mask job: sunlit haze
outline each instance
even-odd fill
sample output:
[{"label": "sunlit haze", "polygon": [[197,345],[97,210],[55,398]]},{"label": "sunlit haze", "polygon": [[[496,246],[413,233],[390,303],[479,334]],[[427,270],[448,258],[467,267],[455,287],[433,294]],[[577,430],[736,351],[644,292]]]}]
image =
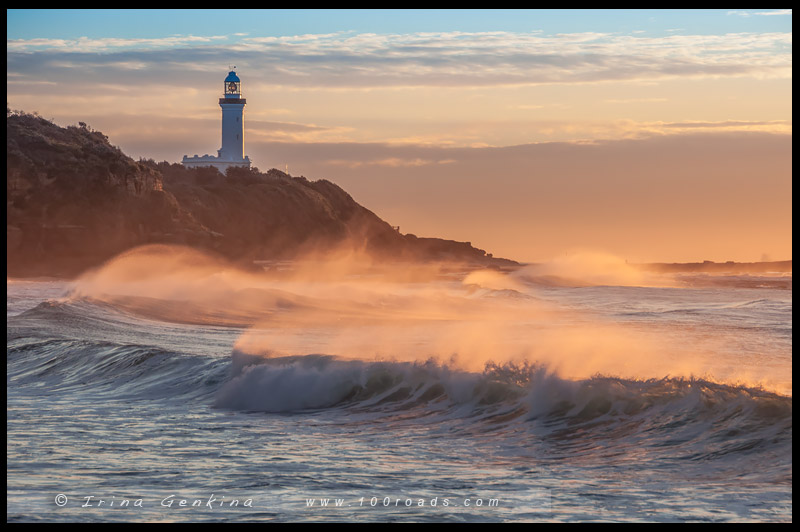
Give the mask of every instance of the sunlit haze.
[{"label": "sunlit haze", "polygon": [[7,107],[37,113],[63,126],[85,121],[132,157],[179,162],[184,155],[214,153],[219,147],[220,111],[217,102],[228,67],[236,66],[245,98],[245,149],[256,167],[334,181],[370,210],[405,233],[466,241],[495,255],[522,261],[549,262],[580,253],[605,253],[628,262],[665,262],[786,260],[792,257],[792,10],[470,11],[64,11],[8,10],[7,15]]}]

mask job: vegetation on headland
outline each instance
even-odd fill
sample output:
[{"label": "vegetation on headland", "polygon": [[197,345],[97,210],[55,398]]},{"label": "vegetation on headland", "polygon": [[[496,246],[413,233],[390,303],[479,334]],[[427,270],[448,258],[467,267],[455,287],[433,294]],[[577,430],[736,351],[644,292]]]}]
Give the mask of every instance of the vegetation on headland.
[{"label": "vegetation on headland", "polygon": [[100,264],[122,251],[144,244],[182,244],[213,252],[247,267],[256,261],[289,259],[309,253],[347,249],[362,252],[382,260],[456,262],[500,267],[517,265],[513,261],[495,258],[467,242],[404,235],[361,205],[337,185],[326,180],[311,181],[303,177],[294,177],[274,169],[262,173],[258,169],[230,168],[224,176],[211,167],[188,169],[179,164],[132,159],[110,144],[106,136],[83,123],[63,128],[37,115],[7,109],[7,268],[10,276],[71,276]]}]

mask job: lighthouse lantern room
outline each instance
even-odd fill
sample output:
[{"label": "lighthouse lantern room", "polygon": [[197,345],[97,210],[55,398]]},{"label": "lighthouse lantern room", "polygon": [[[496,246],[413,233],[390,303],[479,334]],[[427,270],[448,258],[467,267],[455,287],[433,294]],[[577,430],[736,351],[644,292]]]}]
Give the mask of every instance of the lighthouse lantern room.
[{"label": "lighthouse lantern room", "polygon": [[244,118],[243,113],[246,103],[246,99],[242,97],[241,82],[235,71],[231,69],[224,81],[223,97],[219,99],[219,104],[222,110],[222,144],[216,156],[208,155],[188,157],[184,155],[182,163],[186,168],[209,166],[215,167],[223,173],[231,166],[250,167],[251,162],[248,156],[244,155]]}]

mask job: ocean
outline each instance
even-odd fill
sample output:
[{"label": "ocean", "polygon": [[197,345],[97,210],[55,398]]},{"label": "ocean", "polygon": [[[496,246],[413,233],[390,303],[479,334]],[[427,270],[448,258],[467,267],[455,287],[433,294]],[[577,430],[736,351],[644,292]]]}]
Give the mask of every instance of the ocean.
[{"label": "ocean", "polygon": [[243,271],[195,251],[155,246],[128,253],[75,280],[7,279],[7,521],[279,521],[360,522],[653,521],[792,521],[792,273],[646,274],[619,261],[581,260],[513,270],[465,269],[447,265],[390,265],[345,257],[263,264],[263,271]]}]

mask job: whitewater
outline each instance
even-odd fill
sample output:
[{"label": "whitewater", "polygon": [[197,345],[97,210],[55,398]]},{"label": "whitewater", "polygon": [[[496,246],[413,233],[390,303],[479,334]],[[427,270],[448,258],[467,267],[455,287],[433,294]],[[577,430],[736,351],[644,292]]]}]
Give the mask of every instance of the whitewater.
[{"label": "whitewater", "polygon": [[792,273],[656,275],[598,257],[504,270],[432,265],[393,266],[351,257],[264,264],[246,271],[189,249],[156,246],[132,251],[75,280],[7,279],[7,521],[480,521],[792,521]]}]

